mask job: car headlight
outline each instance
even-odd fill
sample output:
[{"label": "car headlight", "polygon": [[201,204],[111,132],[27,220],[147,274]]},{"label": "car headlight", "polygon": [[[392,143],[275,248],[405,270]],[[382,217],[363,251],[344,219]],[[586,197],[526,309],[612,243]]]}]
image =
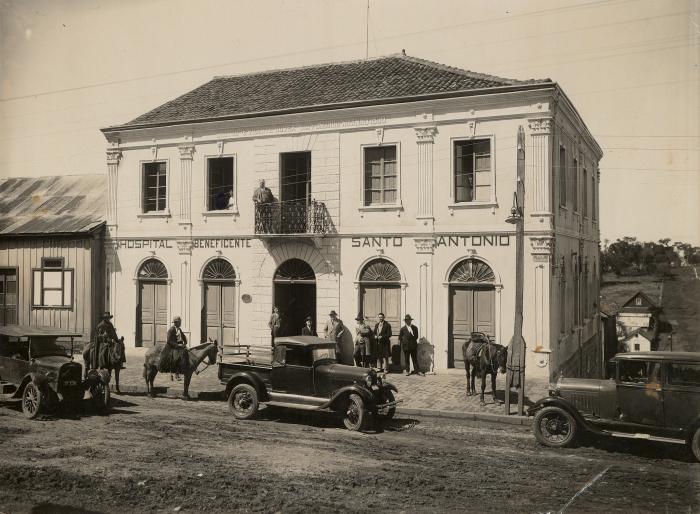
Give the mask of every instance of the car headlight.
[{"label": "car headlight", "polygon": [[374,381],[373,375],[372,374],[368,374],[365,379],[365,380],[367,387],[371,387],[373,385]]}]

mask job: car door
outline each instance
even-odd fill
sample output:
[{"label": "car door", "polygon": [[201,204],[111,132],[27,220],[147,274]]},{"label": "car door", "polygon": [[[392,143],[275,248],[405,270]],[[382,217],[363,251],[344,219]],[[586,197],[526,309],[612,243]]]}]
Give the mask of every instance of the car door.
[{"label": "car door", "polygon": [[278,365],[274,363],[271,378],[274,391],[290,394],[296,394],[306,396],[313,396],[313,373],[311,348],[302,346],[291,346],[286,348],[284,360],[284,364],[280,366],[277,357],[275,360]]},{"label": "car door", "polygon": [[619,361],[617,387],[618,414],[620,421],[636,424],[654,426],[663,426],[664,413],[663,392],[661,381],[661,363],[657,361],[632,359]]},{"label": "car door", "polygon": [[30,367],[28,348],[29,342],[25,340],[23,341],[16,338],[4,337],[0,341],[0,380],[15,384],[19,384],[29,371]]},{"label": "car door", "polygon": [[666,427],[670,429],[686,429],[697,417],[700,412],[700,362],[668,362],[665,369],[664,392],[664,417]]}]

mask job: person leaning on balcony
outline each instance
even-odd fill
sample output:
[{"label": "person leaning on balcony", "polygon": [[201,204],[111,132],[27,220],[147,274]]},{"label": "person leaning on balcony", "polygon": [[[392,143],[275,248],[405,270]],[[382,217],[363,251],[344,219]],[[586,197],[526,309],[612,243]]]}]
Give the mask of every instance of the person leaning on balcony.
[{"label": "person leaning on balcony", "polygon": [[342,363],[342,337],[344,333],[344,326],[342,320],[339,319],[335,310],[331,310],[329,314],[329,318],[325,325],[323,330],[325,338],[334,342],[336,347],[336,359],[338,363]]},{"label": "person leaning on balcony", "polygon": [[272,192],[269,188],[265,186],[265,180],[260,178],[258,188],[254,191],[253,196],[253,202],[256,204],[264,204],[272,202],[273,198]]},{"label": "person leaning on balcony", "polygon": [[271,204],[273,200],[273,196],[271,190],[265,186],[265,181],[260,178],[258,187],[254,192],[252,197],[255,207],[256,231],[267,233],[271,232],[272,227],[271,218],[272,215]]}]

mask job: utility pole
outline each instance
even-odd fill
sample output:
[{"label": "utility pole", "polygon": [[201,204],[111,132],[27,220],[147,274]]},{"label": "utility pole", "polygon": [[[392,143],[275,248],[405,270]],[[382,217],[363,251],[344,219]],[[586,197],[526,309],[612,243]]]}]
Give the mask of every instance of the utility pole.
[{"label": "utility pole", "polygon": [[516,273],[514,333],[509,345],[508,360],[508,370],[506,378],[505,401],[505,414],[510,416],[510,388],[515,387],[518,391],[518,415],[524,415],[525,358],[526,344],[522,334],[523,324],[524,266],[524,191],[525,169],[525,137],[522,125],[518,128],[517,149],[517,178],[511,214],[506,221],[515,225],[516,231]]}]

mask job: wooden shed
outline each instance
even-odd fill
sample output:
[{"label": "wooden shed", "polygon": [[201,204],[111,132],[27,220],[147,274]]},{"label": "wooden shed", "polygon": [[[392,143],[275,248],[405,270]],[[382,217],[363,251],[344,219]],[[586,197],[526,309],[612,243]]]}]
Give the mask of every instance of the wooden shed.
[{"label": "wooden shed", "polygon": [[0,325],[17,324],[52,326],[82,334],[85,341],[91,337],[104,305],[103,241],[105,221],[106,179],[100,175],[83,175],[30,178],[10,178],[0,181]]}]

